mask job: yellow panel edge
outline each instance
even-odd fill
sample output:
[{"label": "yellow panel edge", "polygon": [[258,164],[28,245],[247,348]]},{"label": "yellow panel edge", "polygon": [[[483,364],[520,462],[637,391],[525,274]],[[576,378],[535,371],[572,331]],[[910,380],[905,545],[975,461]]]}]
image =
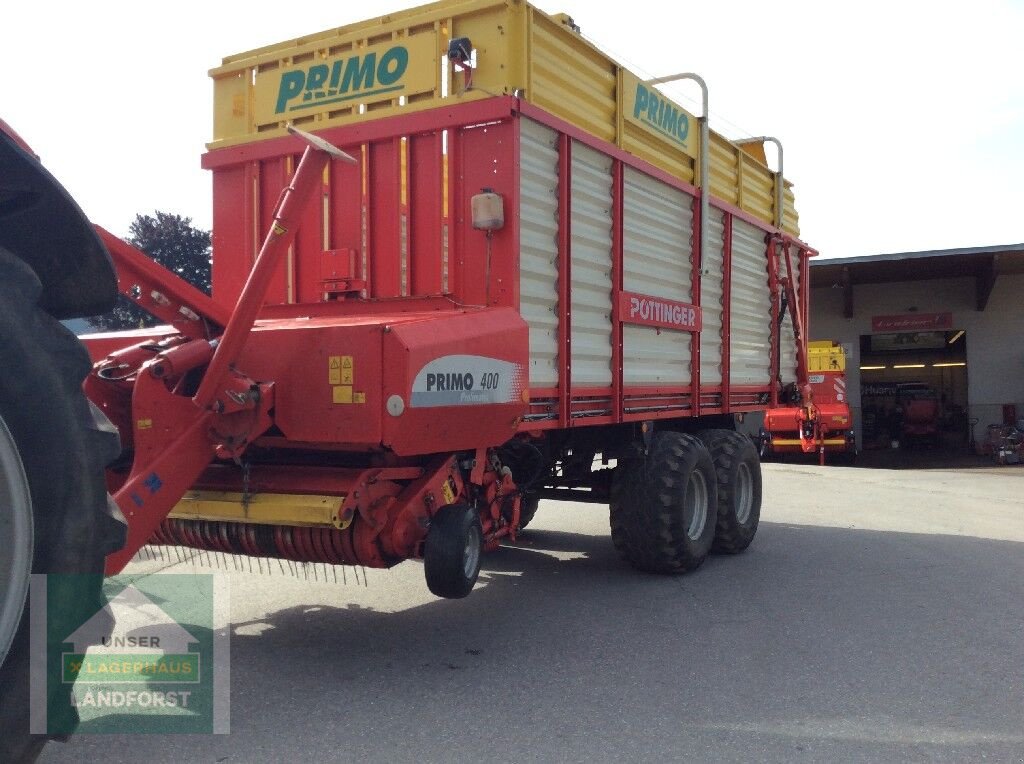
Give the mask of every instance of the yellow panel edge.
[{"label": "yellow panel edge", "polygon": [[344,497],[335,496],[265,493],[251,495],[246,499],[242,493],[207,491],[189,491],[167,516],[182,519],[312,527],[346,528],[351,522],[351,517],[345,519],[343,511]]},{"label": "yellow panel edge", "polygon": [[[626,127],[648,134],[638,156],[688,182],[693,182],[698,149],[696,117],[585,39],[567,15],[549,15],[520,0],[443,0],[226,57],[221,66],[209,71],[214,80],[214,137],[208,148],[215,150],[283,136],[290,119],[313,131],[422,111],[456,101],[468,101],[514,93],[596,136],[633,152],[639,147],[626,136]],[[774,195],[775,174],[767,167],[763,147],[756,144],[738,146],[712,130],[710,193],[770,224],[775,220]],[[461,78],[446,61],[447,42],[454,37],[469,37],[478,53],[471,91],[459,89]],[[782,230],[799,236],[798,218],[789,181],[784,181]],[[440,76],[442,61],[448,67],[450,87],[444,91]],[[547,54],[553,54],[559,65],[552,66]],[[744,199],[744,184],[751,190]]]}]

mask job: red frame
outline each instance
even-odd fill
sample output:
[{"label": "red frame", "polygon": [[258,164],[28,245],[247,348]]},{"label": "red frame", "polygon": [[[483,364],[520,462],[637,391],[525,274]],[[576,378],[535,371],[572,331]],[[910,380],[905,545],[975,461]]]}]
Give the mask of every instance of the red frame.
[{"label": "red frame", "polygon": [[[306,209],[288,262],[279,266],[271,283],[279,304],[265,305],[259,315],[266,319],[372,315],[456,309],[462,305],[518,306],[519,132],[516,119],[527,116],[559,132],[558,328],[559,382],[557,389],[531,389],[531,413],[549,418],[523,421],[522,431],[633,421],[641,407],[647,419],[750,411],[764,408],[766,399],[777,402],[778,359],[775,355],[779,296],[778,249],[796,248],[803,287],[794,311],[805,333],[808,316],[807,259],[814,251],[732,205],[710,198],[710,207],[724,212],[721,385],[702,386],[700,334],[691,337],[691,384],[670,388],[627,388],[623,382],[622,317],[618,299],[612,299],[612,385],[606,389],[573,388],[570,284],[572,267],[571,186],[572,144],[577,141],[613,158],[612,261],[613,298],[622,291],[624,168],[631,167],[692,196],[694,226],[691,276],[692,304],[701,306],[700,189],[526,102],[503,96],[323,131],[320,136],[362,158],[361,168],[334,163],[320,188],[326,202]],[[258,245],[258,233],[271,220],[269,205],[294,168],[297,142],[292,138],[281,138],[216,150],[203,156],[203,166],[214,170],[215,208],[215,303],[229,306],[240,290]],[[759,387],[732,386],[730,357],[732,226],[738,218],[766,233],[766,287],[771,293],[771,383]],[[308,274],[319,269],[319,250],[357,249],[357,263],[368,298],[322,301],[323,294]],[[491,183],[506,199],[506,226],[488,239],[466,220],[469,196]],[[448,216],[444,218],[440,179],[443,171],[442,144],[448,141]],[[491,282],[487,288],[478,255],[488,241],[491,247]],[[358,184],[357,203],[342,203],[330,195]],[[403,138],[407,162],[402,175]],[[447,228],[447,261],[442,242]],[[406,225],[404,250],[400,229]],[[403,181],[408,191],[402,204]],[[402,261],[406,269],[403,290]]]}]

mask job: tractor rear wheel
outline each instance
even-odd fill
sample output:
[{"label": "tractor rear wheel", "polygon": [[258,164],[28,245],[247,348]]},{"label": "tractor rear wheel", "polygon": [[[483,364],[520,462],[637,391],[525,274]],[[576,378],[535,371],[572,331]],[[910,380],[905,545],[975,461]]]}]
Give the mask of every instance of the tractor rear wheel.
[{"label": "tractor rear wheel", "polygon": [[646,459],[632,459],[621,462],[615,469],[610,506],[610,522],[613,543],[622,557],[639,570],[663,573],[682,573],[696,569],[704,562],[714,539],[718,501],[716,473],[710,455],[700,440],[688,434],[663,431],[654,433]]},{"label": "tractor rear wheel", "polygon": [[424,563],[426,579],[429,590],[437,596],[447,598],[463,598],[471,592],[479,575],[483,542],[483,536],[478,514],[466,504],[455,504],[442,507],[432,518],[424,549]]},{"label": "tractor rear wheel", "polygon": [[738,553],[749,547],[757,531],[762,499],[762,475],[757,450],[748,437],[735,431],[717,429],[703,431],[698,434],[710,453],[715,467],[718,487],[718,502],[717,523],[713,548],[715,552]]},{"label": "tractor rear wheel", "polygon": [[[101,577],[105,556],[124,544],[125,522],[107,495],[103,467],[119,455],[118,433],[82,393],[81,384],[91,366],[88,354],[73,334],[37,306],[42,286],[33,271],[19,259],[0,247],[0,417],[5,425],[0,434],[2,499],[13,501],[0,516],[3,541],[0,555],[1,647],[11,640],[10,649],[0,668],[0,762],[34,761],[48,736],[29,734],[29,605],[24,598],[28,573],[57,574],[91,574],[65,578],[67,585],[48,588],[48,611],[83,619],[102,609]],[[47,685],[49,728],[70,729],[78,719],[65,688]]]}]

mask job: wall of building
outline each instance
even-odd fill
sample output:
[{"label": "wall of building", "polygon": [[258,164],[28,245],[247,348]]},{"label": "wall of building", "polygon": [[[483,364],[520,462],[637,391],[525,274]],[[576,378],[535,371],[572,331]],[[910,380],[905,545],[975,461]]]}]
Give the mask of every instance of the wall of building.
[{"label": "wall of building", "polygon": [[809,338],[813,340],[831,339],[843,343],[848,352],[848,390],[859,443],[861,438],[860,335],[871,334],[871,316],[914,312],[929,313],[953,312],[953,328],[966,330],[969,415],[980,420],[975,433],[979,441],[984,438],[987,424],[1002,421],[1002,405],[1015,403],[1019,416],[1024,416],[1024,275],[1002,275],[997,279],[985,311],[975,311],[975,282],[974,278],[931,280],[853,286],[854,318],[843,318],[843,288],[816,288],[811,295]]}]

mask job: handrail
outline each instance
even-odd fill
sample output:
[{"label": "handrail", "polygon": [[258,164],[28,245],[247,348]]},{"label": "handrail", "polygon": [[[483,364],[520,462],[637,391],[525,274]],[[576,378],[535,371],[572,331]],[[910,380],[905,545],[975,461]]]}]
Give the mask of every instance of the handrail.
[{"label": "handrail", "polygon": [[682,80],[690,80],[697,83],[702,92],[702,115],[699,119],[700,133],[699,184],[695,184],[700,188],[699,224],[699,246],[701,262],[707,251],[710,185],[709,168],[710,142],[709,133],[709,100],[707,84],[700,75],[690,72],[684,72],[647,80],[643,84],[651,86]]}]

